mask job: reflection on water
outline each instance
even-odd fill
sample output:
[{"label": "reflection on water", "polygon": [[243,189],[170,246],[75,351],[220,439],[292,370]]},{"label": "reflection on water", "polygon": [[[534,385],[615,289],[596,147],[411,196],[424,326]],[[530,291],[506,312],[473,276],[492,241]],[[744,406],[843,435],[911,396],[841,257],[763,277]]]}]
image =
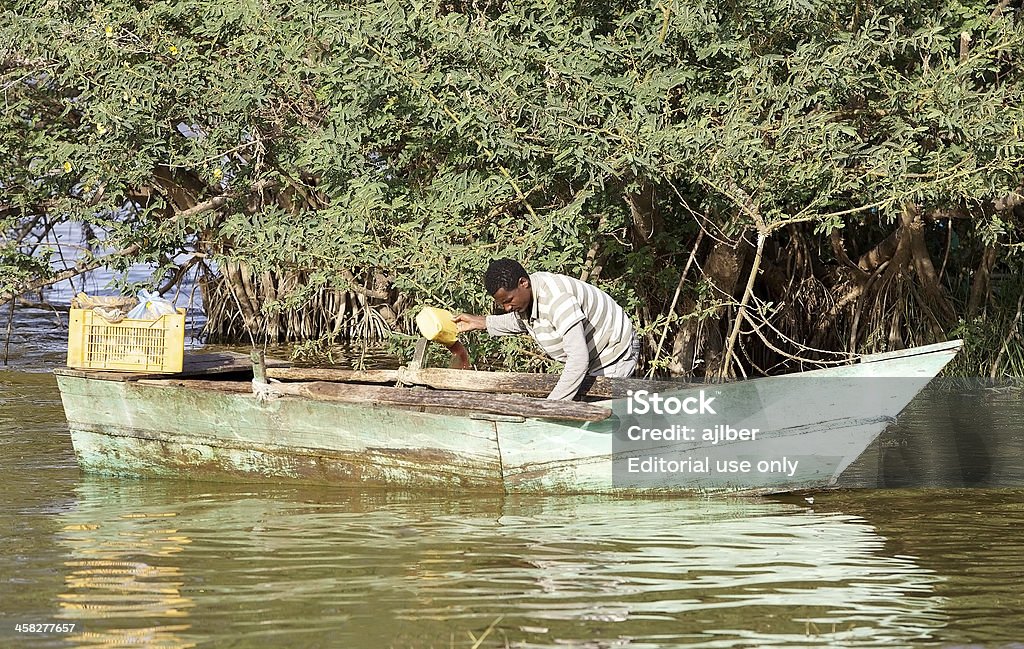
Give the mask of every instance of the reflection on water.
[{"label": "reflection on water", "polygon": [[763,643],[788,646],[840,642],[847,646],[879,646],[926,638],[946,623],[943,599],[934,593],[937,576],[908,557],[888,556],[875,529],[860,518],[842,514],[822,514],[794,505],[756,501],[557,499],[434,499],[387,493],[356,493],[290,489],[252,492],[225,486],[86,478],[77,487],[77,505],[61,514],[57,541],[67,555],[64,591],[58,595],[62,616],[83,621],[90,634],[82,642],[125,647],[145,638],[147,646],[186,647],[218,632],[246,641],[237,646],[276,645],[285,634],[297,647],[333,643],[339,646],[470,646],[492,624],[493,646],[656,646],[666,643],[700,647],[737,647]]},{"label": "reflection on water", "polygon": [[[81,622],[86,632],[76,638],[80,645],[157,647],[170,649],[196,646],[180,638],[179,633],[189,628],[186,618],[194,602],[180,593],[185,578],[181,567],[164,563],[181,552],[190,541],[173,526],[176,516],[172,511],[161,514],[125,513],[120,507],[118,512],[109,512],[110,518],[85,522],[66,522],[58,534],[58,540],[67,547],[65,590],[58,595],[60,608],[59,618]],[[104,625],[89,624],[94,620],[104,620]]]},{"label": "reflection on water", "polygon": [[815,506],[821,510],[868,517],[886,542],[880,551],[888,555],[915,557],[917,562],[934,570],[941,576],[934,589],[943,599],[943,610],[949,621],[939,636],[946,646],[999,647],[1018,647],[1024,632],[1024,609],[1021,592],[1021,577],[1024,573],[1024,540],[1020,532],[1024,524],[1024,490],[949,489],[909,490],[900,489],[838,492],[817,498]]},{"label": "reflection on water", "polygon": [[[739,647],[1010,646],[1024,629],[1019,580],[1024,571],[1024,490],[939,489],[855,490],[771,500],[623,500],[588,498],[468,498],[304,488],[245,487],[162,480],[132,481],[83,476],[76,467],[53,377],[41,372],[40,356],[26,355],[30,371],[0,372],[0,611],[0,647],[367,647],[426,648],[479,647]],[[924,476],[955,486],[1019,471],[1021,403],[958,405],[945,397],[919,403],[864,465],[872,477]],[[31,636],[13,632],[15,622],[79,621],[84,634]]]},{"label": "reflection on water", "polygon": [[844,473],[841,485],[848,487],[1024,487],[1024,425],[1024,403],[1020,386],[997,385],[985,380],[943,379],[934,380],[864,454]]}]

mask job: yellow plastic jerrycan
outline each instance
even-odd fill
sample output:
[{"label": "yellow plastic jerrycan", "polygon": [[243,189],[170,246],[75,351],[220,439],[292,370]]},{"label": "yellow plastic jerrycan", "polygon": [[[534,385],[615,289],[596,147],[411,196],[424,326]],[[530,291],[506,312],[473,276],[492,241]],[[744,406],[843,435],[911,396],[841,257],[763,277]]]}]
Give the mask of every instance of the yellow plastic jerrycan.
[{"label": "yellow plastic jerrycan", "polygon": [[423,337],[447,346],[455,343],[458,332],[456,323],[452,319],[452,314],[444,309],[432,307],[424,307],[416,317],[416,323]]}]

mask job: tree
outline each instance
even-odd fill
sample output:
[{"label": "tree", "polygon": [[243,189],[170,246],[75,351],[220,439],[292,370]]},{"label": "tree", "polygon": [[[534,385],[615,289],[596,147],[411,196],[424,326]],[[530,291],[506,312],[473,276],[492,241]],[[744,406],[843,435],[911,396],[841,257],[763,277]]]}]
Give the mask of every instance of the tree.
[{"label": "tree", "polygon": [[[403,326],[408,308],[425,301],[462,310],[488,307],[477,279],[490,256],[516,256],[529,267],[563,271],[599,283],[630,308],[645,335],[651,365],[689,373],[766,371],[941,338],[1017,294],[989,280],[1002,267],[1015,267],[1024,154],[1020,10],[1007,3],[715,3],[362,2],[342,7],[320,1],[138,2],[111,0],[81,6],[22,0],[8,10],[0,35],[6,98],[0,154],[12,162],[3,169],[4,301],[54,276],[45,233],[62,220],[86,223],[109,256],[84,256],[80,264],[157,262],[164,282],[192,269],[202,274],[213,331],[236,336],[244,328],[275,340],[343,335],[374,337]],[[182,251],[191,253],[186,269],[171,267]]]}]

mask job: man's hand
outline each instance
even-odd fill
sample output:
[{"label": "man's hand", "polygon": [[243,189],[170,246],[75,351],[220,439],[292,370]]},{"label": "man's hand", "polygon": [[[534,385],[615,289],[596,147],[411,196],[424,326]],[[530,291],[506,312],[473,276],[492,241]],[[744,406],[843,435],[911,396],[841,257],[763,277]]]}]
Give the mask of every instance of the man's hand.
[{"label": "man's hand", "polygon": [[461,313],[453,317],[457,325],[458,332],[463,333],[467,332],[487,329],[486,320],[486,316],[473,315]]}]

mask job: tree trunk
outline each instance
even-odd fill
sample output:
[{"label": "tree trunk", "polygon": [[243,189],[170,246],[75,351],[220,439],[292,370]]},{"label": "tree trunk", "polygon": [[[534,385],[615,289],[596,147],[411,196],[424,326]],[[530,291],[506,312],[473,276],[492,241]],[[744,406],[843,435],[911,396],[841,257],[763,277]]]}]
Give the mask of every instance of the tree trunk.
[{"label": "tree trunk", "polygon": [[[672,361],[668,369],[675,374],[692,374],[703,345],[704,375],[711,376],[720,371],[724,346],[723,329],[728,326],[727,307],[735,302],[735,294],[750,246],[743,237],[736,245],[719,241],[713,245],[703,265],[703,274],[711,286],[714,300],[724,302],[710,314],[700,319],[694,318],[685,320],[673,340]],[[699,306],[689,298],[683,301],[682,312],[692,313]]]},{"label": "tree trunk", "polygon": [[648,182],[644,182],[636,192],[627,192],[623,198],[629,207],[632,219],[632,226],[633,240],[640,245],[649,244],[663,229],[663,222],[657,206],[654,186]]},{"label": "tree trunk", "polygon": [[967,310],[967,318],[972,319],[981,314],[988,302],[991,285],[991,273],[998,259],[998,247],[994,244],[988,244],[984,249],[981,260],[973,276]]},{"label": "tree trunk", "polygon": [[223,265],[221,275],[207,274],[200,284],[207,313],[205,333],[210,342],[250,342],[250,333],[256,341],[282,342],[323,339],[359,339],[377,340],[386,338],[393,329],[400,329],[405,302],[388,289],[390,282],[383,273],[374,273],[373,288],[368,289],[356,284],[352,290],[342,290],[326,287],[312,293],[300,306],[265,314],[263,305],[302,288],[308,278],[295,272],[281,273],[265,272],[255,275],[245,265],[229,262]]}]

